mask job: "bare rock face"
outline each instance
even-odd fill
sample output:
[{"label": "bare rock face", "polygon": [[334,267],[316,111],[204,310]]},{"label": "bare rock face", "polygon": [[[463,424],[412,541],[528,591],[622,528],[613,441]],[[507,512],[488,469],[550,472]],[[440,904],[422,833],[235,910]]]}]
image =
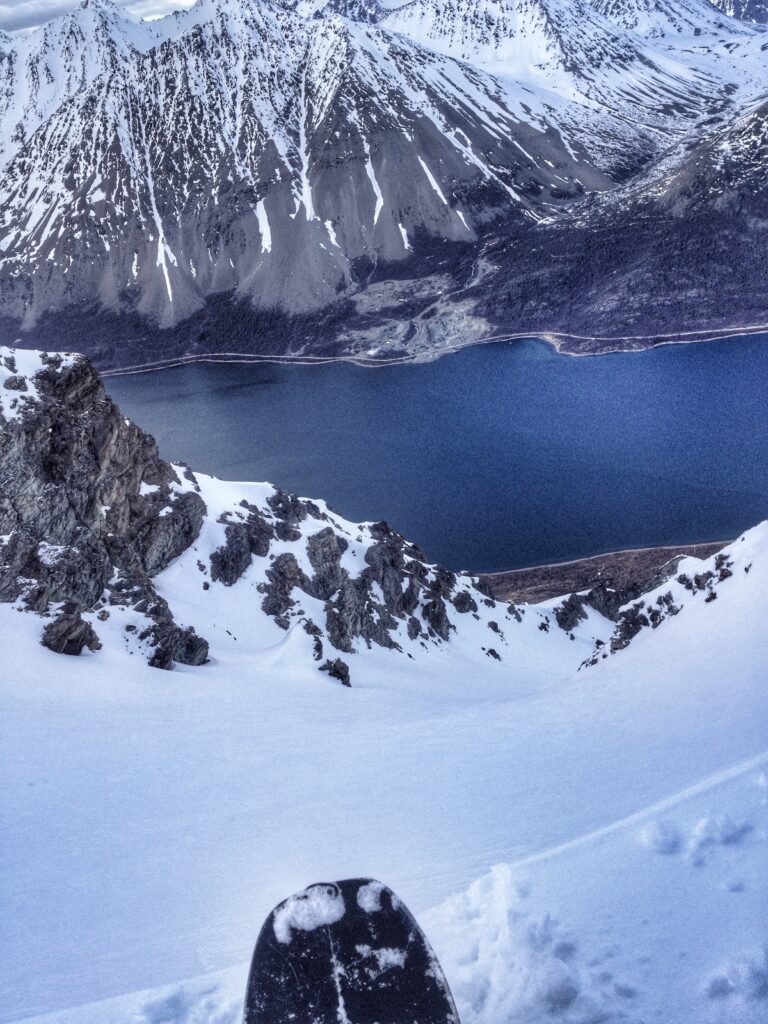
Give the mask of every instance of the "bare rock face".
[{"label": "bare rock face", "polygon": [[307,543],[307,552],[310,563],[315,572],[312,586],[315,596],[323,600],[329,600],[339,589],[345,581],[346,575],[341,568],[341,558],[348,545],[344,539],[337,536],[330,527],[310,537]]},{"label": "bare rock face", "polygon": [[[43,643],[52,650],[73,655],[99,645],[94,630],[80,615],[93,611],[106,593],[115,603],[142,603],[158,631],[149,635],[150,644],[172,652],[157,659],[167,668],[172,661],[199,664],[205,642],[192,643],[154,591],[151,580],[198,537],[206,507],[190,482],[181,480],[174,469],[160,458],[154,439],[125,419],[107,395],[87,360],[82,357],[24,353],[27,376],[17,374],[17,356],[3,349],[4,388],[26,396],[22,405],[5,399],[0,406],[0,601],[18,601],[39,614],[58,616],[45,628]],[[122,577],[132,582],[121,591],[115,582]]]},{"label": "bare rock face", "polygon": [[93,652],[101,649],[101,644],[92,626],[83,620],[78,613],[70,613],[62,612],[56,619],[44,628],[42,642],[43,646],[56,653],[72,656],[79,656],[86,647]]},{"label": "bare rock face", "polygon": [[475,613],[477,610],[477,604],[468,591],[464,590],[458,593],[454,599],[453,603],[456,611],[463,615],[471,612]]},{"label": "bare rock face", "polygon": [[582,621],[586,619],[587,615],[584,608],[584,600],[577,594],[571,594],[555,611],[555,616],[558,626],[566,632],[570,632]]},{"label": "bare rock face", "polygon": [[208,660],[208,644],[189,627],[183,629],[172,623],[160,623],[150,630],[149,635],[154,642],[155,650],[148,663],[153,667],[167,670],[172,668],[174,662],[192,666],[201,666]]},{"label": "bare rock face", "polygon": [[350,677],[350,673],[348,665],[342,660],[337,658],[332,661],[328,661],[321,667],[321,671],[327,672],[331,678],[336,679],[343,685],[349,687],[351,686]]},{"label": "bare rock face", "polygon": [[223,516],[219,521],[226,524],[226,543],[211,556],[211,575],[214,582],[219,581],[230,587],[238,581],[250,564],[253,555],[264,557],[269,551],[270,543],[276,536],[275,527],[267,521],[257,508],[244,501],[240,505],[249,514],[232,523],[230,514]]}]

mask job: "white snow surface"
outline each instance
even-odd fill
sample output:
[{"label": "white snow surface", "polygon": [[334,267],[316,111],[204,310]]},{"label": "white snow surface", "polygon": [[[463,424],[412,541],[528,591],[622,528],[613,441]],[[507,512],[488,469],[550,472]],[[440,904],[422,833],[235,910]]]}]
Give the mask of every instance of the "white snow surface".
[{"label": "white snow surface", "polygon": [[[407,656],[378,648],[354,656],[352,690],[335,685],[295,653],[307,638],[299,628],[286,634],[252,612],[250,572],[237,588],[188,589],[190,550],[159,577],[158,586],[181,620],[211,639],[211,664],[159,674],[131,651],[119,614],[98,625],[105,649],[77,660],[58,657],[40,647],[38,617],[0,604],[2,853],[1,942],[0,1020],[58,1024],[232,1024],[239,1019],[251,946],[271,907],[311,883],[368,875],[390,884],[417,915],[445,968],[464,1024],[657,1020],[677,1024],[757,1024],[766,1020],[768,924],[768,633],[768,523],[728,546],[733,575],[717,586],[717,600],[684,591],[680,612],[638,635],[626,650],[579,671],[600,623],[583,623],[575,639],[537,627],[554,605],[528,608],[522,624],[507,625],[503,663],[479,656],[470,624],[445,646]],[[228,505],[230,492],[253,497],[266,485],[230,485],[200,477],[206,503]],[[323,899],[310,917],[328,916],[333,901]],[[310,921],[291,911],[287,930]],[[199,550],[220,540],[202,535]]]},{"label": "white snow surface", "polygon": [[[40,352],[0,346],[0,418],[10,421],[18,418],[28,404],[35,403],[39,398],[34,376],[46,368]],[[59,365],[63,367],[70,365],[76,356],[69,354],[61,354]],[[19,380],[23,378],[23,390],[17,390],[12,386],[14,379]]]}]

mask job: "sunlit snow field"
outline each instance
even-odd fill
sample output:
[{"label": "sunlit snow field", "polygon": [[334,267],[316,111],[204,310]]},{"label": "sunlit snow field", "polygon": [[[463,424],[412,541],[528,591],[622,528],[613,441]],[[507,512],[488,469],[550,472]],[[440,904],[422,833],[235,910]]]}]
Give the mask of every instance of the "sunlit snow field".
[{"label": "sunlit snow field", "polygon": [[[759,1022],[765,1020],[768,873],[766,769],[768,765],[768,635],[763,627],[768,589],[768,529],[763,526],[732,546],[735,576],[720,588],[717,602],[695,602],[604,664],[577,673],[596,623],[582,623],[573,642],[565,634],[483,667],[457,644],[412,662],[393,652],[372,651],[356,669],[353,689],[340,688],[312,669],[294,670],[296,632],[267,650],[231,607],[211,637],[214,661],[204,669],[158,674],[110,641],[98,655],[66,661],[39,648],[35,621],[9,606],[0,606],[0,632],[13,628],[19,641],[4,651],[2,698],[3,892],[0,910],[3,956],[2,1021],[15,1021],[51,1012],[50,1024],[226,1024],[237,1019],[248,957],[262,920],[276,901],[314,881],[372,874],[394,887],[422,921],[444,963],[465,1024],[545,1021]],[[198,598],[173,591],[184,570],[174,564],[158,581],[183,621],[199,622]],[[508,864],[457,897],[495,864]]]}]

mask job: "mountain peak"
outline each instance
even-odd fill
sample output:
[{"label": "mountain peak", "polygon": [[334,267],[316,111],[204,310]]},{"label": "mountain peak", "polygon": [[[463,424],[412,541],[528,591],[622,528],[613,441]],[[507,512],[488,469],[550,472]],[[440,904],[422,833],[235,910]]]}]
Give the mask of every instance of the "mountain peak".
[{"label": "mountain peak", "polygon": [[111,0],[81,0],[74,11],[90,10],[101,11],[106,11],[114,13],[120,13],[120,8]]},{"label": "mountain peak", "polygon": [[614,23],[647,38],[682,37],[693,36],[699,38],[709,33],[725,31],[732,35],[749,33],[751,29],[733,23],[722,14],[722,4],[731,0],[722,0],[721,4],[713,4],[706,0],[630,0],[591,0],[592,6],[609,20]]},{"label": "mountain peak", "polygon": [[110,0],[82,0],[79,4],[70,11],[48,21],[28,38],[33,39],[41,34],[49,38],[60,32],[71,32],[75,27],[85,34],[96,32],[104,33],[120,41],[124,40],[142,50],[155,41],[154,36],[149,23],[138,22],[126,10]]},{"label": "mountain peak", "polygon": [[[151,24],[137,22],[111,0],[83,0],[75,9],[50,20],[29,34],[7,42],[17,56],[17,60],[5,62],[0,79],[0,164],[5,163],[44,121],[65,102],[100,76],[130,62],[138,53],[147,51],[159,40]],[[5,45],[5,39],[0,35],[0,51]]]},{"label": "mountain peak", "polygon": [[125,10],[121,8],[111,0],[80,0],[79,4],[71,11],[58,18],[53,19],[53,23],[61,20],[66,21],[78,21],[85,17],[105,19],[111,22],[117,21],[133,23],[132,19]]}]

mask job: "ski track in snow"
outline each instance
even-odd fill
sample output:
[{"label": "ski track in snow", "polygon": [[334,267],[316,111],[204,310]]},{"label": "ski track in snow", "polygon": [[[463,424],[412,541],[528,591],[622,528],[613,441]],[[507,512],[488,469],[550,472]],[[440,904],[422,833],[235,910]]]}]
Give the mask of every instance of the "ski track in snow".
[{"label": "ski track in snow", "polygon": [[602,828],[516,862],[511,866],[518,869],[552,858],[602,840],[616,833],[628,830],[659,814],[665,813],[676,808],[695,797],[724,785],[768,764],[768,750],[757,756],[723,771],[719,772],[652,805]]}]

